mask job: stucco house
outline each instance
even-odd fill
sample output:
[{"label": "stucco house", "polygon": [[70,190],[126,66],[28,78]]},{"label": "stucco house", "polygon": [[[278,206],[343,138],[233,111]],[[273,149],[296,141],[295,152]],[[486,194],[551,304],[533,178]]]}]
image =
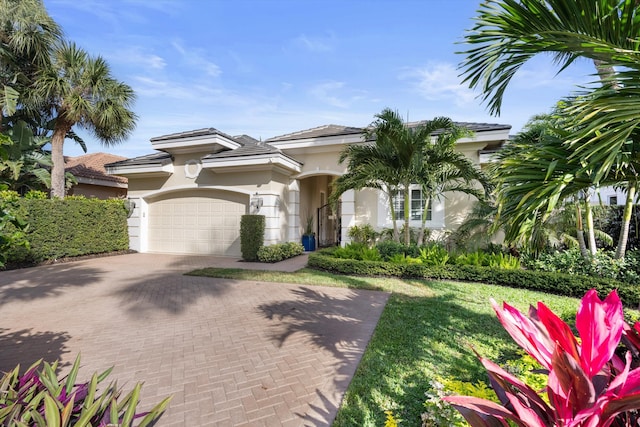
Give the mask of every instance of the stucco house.
[{"label": "stucco house", "polygon": [[[343,174],[346,166],[338,163],[339,154],[347,144],[363,143],[362,128],[328,125],[259,141],[247,136],[231,136],[213,128],[208,128],[155,137],[150,140],[156,153],[108,164],[107,173],[128,178],[128,197],[134,207],[129,220],[130,245],[132,249],[142,252],[160,252],[238,256],[240,252],[240,219],[243,214],[256,213],[266,216],[265,245],[286,241],[300,241],[306,219],[312,215],[318,244],[322,246],[348,242],[348,228],[354,225],[368,223],[379,229],[392,226],[392,221],[385,196],[375,190],[349,191],[343,194],[337,212],[332,211],[327,203],[332,181]],[[491,153],[508,140],[509,125],[477,123],[458,123],[474,131],[473,137],[460,140],[457,145],[460,151],[479,164],[490,161]],[[473,201],[467,195],[451,194],[432,204],[427,226],[433,230],[455,229],[464,218]],[[410,193],[417,213],[424,204],[418,187]],[[418,226],[420,221],[412,211],[412,225]]]}]

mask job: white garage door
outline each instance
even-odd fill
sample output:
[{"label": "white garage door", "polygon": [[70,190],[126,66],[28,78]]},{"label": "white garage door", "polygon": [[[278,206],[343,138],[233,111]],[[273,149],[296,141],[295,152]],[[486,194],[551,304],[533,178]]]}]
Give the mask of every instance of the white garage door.
[{"label": "white garage door", "polygon": [[222,191],[208,191],[203,190],[168,194],[149,203],[148,229],[149,235],[148,246],[150,252],[180,253],[191,254],[208,254],[234,256],[240,256],[240,224],[241,216],[247,212],[248,196]]}]

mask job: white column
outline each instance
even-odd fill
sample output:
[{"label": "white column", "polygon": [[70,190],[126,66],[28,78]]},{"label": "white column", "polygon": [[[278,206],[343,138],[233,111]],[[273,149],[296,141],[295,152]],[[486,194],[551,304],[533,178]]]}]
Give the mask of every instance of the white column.
[{"label": "white column", "polygon": [[341,245],[344,246],[351,242],[348,233],[349,228],[355,225],[355,190],[349,190],[342,194],[341,198],[342,202],[341,207]]},{"label": "white column", "polygon": [[289,191],[288,209],[289,213],[288,224],[288,241],[295,242],[300,242],[301,237],[300,230],[301,226],[300,219],[300,195],[299,180],[295,179],[290,182],[288,191]]},{"label": "white column", "polygon": [[267,246],[281,242],[281,230],[280,209],[281,209],[279,196],[275,194],[259,194],[258,197],[262,199],[262,205],[257,213],[257,214],[265,216],[265,226],[264,245]]}]

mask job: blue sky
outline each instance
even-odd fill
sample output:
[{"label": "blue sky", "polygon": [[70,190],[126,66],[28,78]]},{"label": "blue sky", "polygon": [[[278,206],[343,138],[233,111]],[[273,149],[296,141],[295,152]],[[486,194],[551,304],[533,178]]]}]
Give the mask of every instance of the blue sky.
[{"label": "blue sky", "polygon": [[[461,85],[457,66],[463,57],[454,52],[465,49],[459,42],[469,28],[480,0],[153,0],[43,0],[49,12],[63,28],[67,37],[94,55],[101,55],[108,61],[116,78],[132,86],[138,96],[134,109],[139,118],[136,130],[126,142],[107,148],[81,131],[90,152],[103,151],[130,157],[154,152],[149,141],[150,137],[211,126],[231,135],[247,134],[261,139],[327,124],[367,126],[384,107],[395,109],[411,121],[447,116],[455,120],[511,124],[516,133],[533,114],[547,112],[557,100],[591,80],[593,66],[585,60],[558,75],[550,57],[536,58],[518,73],[508,89],[500,117],[491,117],[472,91]],[[65,155],[80,155],[83,151],[71,141],[65,144]]]}]

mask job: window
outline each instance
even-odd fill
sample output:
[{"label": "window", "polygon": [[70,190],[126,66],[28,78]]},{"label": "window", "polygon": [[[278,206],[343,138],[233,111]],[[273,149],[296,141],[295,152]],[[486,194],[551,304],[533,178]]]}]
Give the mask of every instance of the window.
[{"label": "window", "polygon": [[618,196],[609,196],[609,205],[610,205],[614,206],[618,204],[617,197]]},{"label": "window", "polygon": [[[425,206],[426,201],[423,197],[421,189],[415,188],[410,189],[410,221],[421,221]],[[404,195],[403,191],[398,191],[393,198],[393,203],[396,220],[404,220]],[[428,208],[426,214],[426,221],[432,221],[432,203],[429,199]]]}]

